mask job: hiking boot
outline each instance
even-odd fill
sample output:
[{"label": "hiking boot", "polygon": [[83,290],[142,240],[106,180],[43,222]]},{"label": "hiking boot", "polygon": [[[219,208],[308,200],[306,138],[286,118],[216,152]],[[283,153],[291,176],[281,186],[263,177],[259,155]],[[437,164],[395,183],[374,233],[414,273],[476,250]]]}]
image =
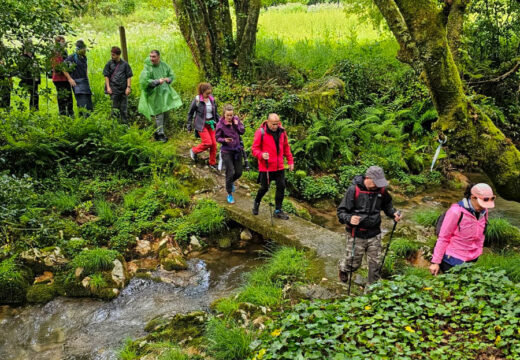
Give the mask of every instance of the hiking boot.
[{"label": "hiking boot", "polygon": [[348,282],[349,273],[341,270],[339,270],[339,278],[341,282],[346,283]]},{"label": "hiking boot", "polygon": [[260,203],[259,203],[255,201],[254,202],[254,203],[252,211],[253,215],[258,215],[259,211],[259,209]]},{"label": "hiking boot", "polygon": [[197,154],[195,153],[194,152],[191,148],[190,150],[190,157],[195,163],[197,160]]},{"label": "hiking boot", "polygon": [[168,139],[164,134],[157,134],[155,137],[156,141],[160,141],[165,143],[166,141],[167,143]]},{"label": "hiking boot", "polygon": [[284,220],[288,220],[289,218],[289,217],[286,213],[281,210],[275,210],[274,215],[275,218],[278,218]]},{"label": "hiking boot", "polygon": [[234,198],[232,194],[228,194],[227,199],[228,203],[230,204],[234,204],[235,202]]}]

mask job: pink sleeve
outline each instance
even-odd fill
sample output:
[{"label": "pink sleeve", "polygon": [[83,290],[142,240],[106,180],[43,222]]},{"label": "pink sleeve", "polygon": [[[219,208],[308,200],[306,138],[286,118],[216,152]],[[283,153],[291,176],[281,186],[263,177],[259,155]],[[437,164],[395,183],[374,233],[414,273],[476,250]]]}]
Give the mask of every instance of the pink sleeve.
[{"label": "pink sleeve", "polygon": [[445,215],[438,238],[434,249],[433,256],[431,262],[436,264],[440,264],[447,248],[450,242],[452,236],[456,229],[458,220],[462,211],[459,205],[452,205]]},{"label": "pink sleeve", "polygon": [[284,145],[283,143],[284,148],[283,152],[285,157],[286,157],[289,165],[293,164],[294,163],[293,158],[288,141],[287,133],[285,133],[284,140]]}]

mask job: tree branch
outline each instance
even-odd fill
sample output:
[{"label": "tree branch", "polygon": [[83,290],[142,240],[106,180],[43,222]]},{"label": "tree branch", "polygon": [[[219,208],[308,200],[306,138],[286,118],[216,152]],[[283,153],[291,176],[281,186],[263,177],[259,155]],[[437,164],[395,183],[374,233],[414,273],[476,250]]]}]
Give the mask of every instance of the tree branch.
[{"label": "tree branch", "polygon": [[472,82],[468,82],[468,85],[472,86],[475,85],[488,84],[493,83],[497,83],[502,81],[516,73],[520,67],[520,60],[516,62],[516,63],[510,70],[503,74],[495,78],[484,80]]}]

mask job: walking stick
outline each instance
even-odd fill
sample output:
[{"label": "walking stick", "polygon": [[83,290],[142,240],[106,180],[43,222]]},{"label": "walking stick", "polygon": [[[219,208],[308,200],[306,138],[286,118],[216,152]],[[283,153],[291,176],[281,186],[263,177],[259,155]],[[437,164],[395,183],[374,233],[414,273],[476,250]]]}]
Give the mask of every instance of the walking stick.
[{"label": "walking stick", "polygon": [[[274,226],[273,215],[271,199],[269,199],[269,207],[271,224],[272,228]],[[267,177],[268,191],[270,191],[270,178],[268,168],[268,160],[265,160],[266,164],[266,171]],[[278,186],[278,183],[277,184]]]},{"label": "walking stick", "polygon": [[353,241],[352,249],[351,260],[349,275],[348,294],[349,297],[351,293],[351,286],[353,271],[353,264],[355,252],[356,231],[356,229],[355,225],[352,229]]},{"label": "walking stick", "polygon": [[[394,218],[394,222],[390,237],[389,241],[386,248],[379,270],[379,274],[381,274],[382,268],[383,268],[386,257],[391,244],[391,243],[395,229],[396,229],[397,221],[396,222]],[[399,215],[401,214],[400,211],[397,211],[396,214]]]}]

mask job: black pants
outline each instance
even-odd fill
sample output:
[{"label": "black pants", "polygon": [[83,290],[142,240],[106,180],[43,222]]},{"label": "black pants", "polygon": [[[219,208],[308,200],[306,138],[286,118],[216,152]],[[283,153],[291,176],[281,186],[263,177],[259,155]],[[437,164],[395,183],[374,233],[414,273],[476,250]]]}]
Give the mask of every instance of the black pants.
[{"label": "black pants", "polygon": [[232,192],[232,186],[235,181],[241,177],[243,168],[242,161],[242,152],[241,151],[237,152],[220,152],[223,160],[223,164],[226,170],[226,190],[230,195]]},{"label": "black pants", "polygon": [[66,81],[60,81],[58,82],[53,82],[56,88],[57,94],[57,101],[59,110],[59,114],[63,116],[74,116],[73,107],[73,103],[72,90],[70,84]]},{"label": "black pants", "polygon": [[75,95],[77,106],[80,112],[85,118],[88,117],[93,109],[92,96],[91,94],[75,94]]},{"label": "black pants", "polygon": [[113,94],[109,97],[111,97],[112,105],[112,116],[114,116],[119,115],[116,113],[119,113],[120,118],[123,123],[127,123],[128,121],[128,97],[123,93],[121,94]]},{"label": "black pants", "polygon": [[276,183],[275,206],[276,210],[281,210],[284,197],[285,189],[285,170],[278,170],[280,171],[268,172],[260,172],[258,180],[261,185],[256,197],[255,202],[259,203],[268,190],[271,182],[275,181]]},{"label": "black pants", "polygon": [[34,82],[30,83],[28,82],[22,84],[23,88],[26,90],[30,97],[29,104],[30,109],[33,110],[39,110],[39,98],[38,87],[38,83]]},{"label": "black pants", "polygon": [[[439,266],[441,271],[444,273],[445,273],[451,269],[455,266],[443,261],[442,261]],[[473,263],[477,261],[479,259],[477,258],[469,261],[464,262],[466,263]],[[459,265],[454,265],[456,266],[458,266]]]}]

